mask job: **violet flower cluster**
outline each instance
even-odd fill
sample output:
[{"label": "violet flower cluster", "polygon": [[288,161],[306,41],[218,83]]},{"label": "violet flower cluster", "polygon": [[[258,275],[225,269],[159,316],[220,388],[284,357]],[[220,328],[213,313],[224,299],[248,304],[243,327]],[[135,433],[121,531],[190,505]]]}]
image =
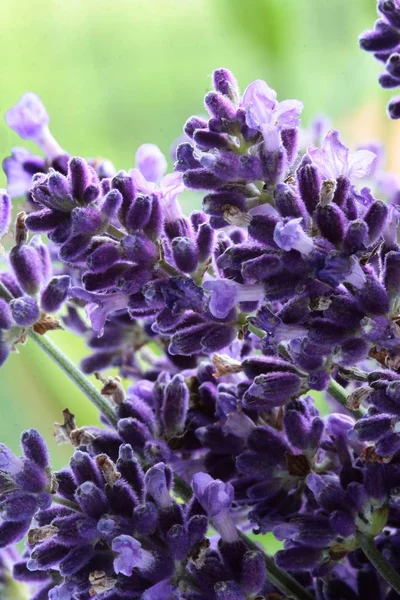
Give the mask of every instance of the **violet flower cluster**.
[{"label": "violet flower cluster", "polygon": [[[300,122],[303,105],[297,100],[278,101],[276,94],[263,80],[249,84],[242,96],[231,72],[220,68],[213,73],[213,90],[204,97],[209,117],[190,117],[184,126],[185,140],[177,146],[174,172],[166,175],[167,161],[156,145],[140,146],[133,170],[117,172],[109,161],[70,157],[52,137],[43,103],[33,94],[26,94],[6,115],[6,123],[24,139],[33,140],[46,155],[41,159],[18,147],[3,163],[9,188],[0,195],[0,230],[5,242],[15,234],[0,277],[0,363],[25,342],[62,326],[85,338],[91,351],[80,367],[101,381],[97,405],[103,407],[102,426],[79,427],[67,408],[55,438],[74,447],[69,466],[55,473],[51,468],[45,444],[37,431],[23,432],[21,458],[0,446],[0,582],[6,595],[11,583],[24,586],[30,600],[258,600],[290,597],[300,600],[396,600],[400,591],[400,321],[399,312],[400,268],[398,188],[382,166],[381,150],[371,146],[349,151],[335,130],[326,131],[321,142],[302,148]],[[203,191],[202,207],[185,217],[178,198],[187,189]],[[283,544],[272,560],[256,542],[270,531]],[[11,228],[11,197],[26,195],[26,209]],[[330,409],[319,414],[315,393],[324,393]],[[126,392],[120,378],[101,373],[114,366],[128,382]],[[255,544],[245,534],[250,528],[257,535]],[[24,538],[25,545],[20,554],[14,546]],[[390,2],[379,3],[386,16]]]}]

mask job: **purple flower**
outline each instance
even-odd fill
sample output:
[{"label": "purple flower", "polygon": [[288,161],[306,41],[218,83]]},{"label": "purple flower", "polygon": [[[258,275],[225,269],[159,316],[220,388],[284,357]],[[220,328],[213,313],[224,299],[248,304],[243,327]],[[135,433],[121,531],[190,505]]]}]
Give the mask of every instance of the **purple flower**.
[{"label": "purple flower", "polygon": [[112,544],[112,550],[118,554],[117,558],[114,559],[114,569],[117,574],[121,573],[126,576],[131,576],[134,568],[138,567],[144,569],[150,567],[154,560],[154,559],[150,552],[143,549],[138,541],[129,535],[123,534],[113,539]]},{"label": "purple flower", "polygon": [[322,148],[309,147],[307,152],[312,161],[317,167],[322,177],[327,180],[343,177],[350,179],[367,177],[372,173],[375,165],[376,157],[374,153],[367,150],[359,150],[351,154],[348,148],[342,144],[339,138],[339,133],[334,130],[330,130],[326,136],[322,144]]},{"label": "purple flower", "polygon": [[297,100],[286,100],[281,102],[277,102],[277,94],[263,80],[256,80],[247,87],[243,95],[242,104],[246,111],[246,120],[247,124],[250,128],[258,130],[262,132],[267,129],[276,126],[278,130],[297,127],[299,124],[299,117],[303,109],[303,103]]},{"label": "purple flower", "polygon": [[105,323],[109,314],[127,307],[130,298],[126,295],[121,293],[107,294],[98,294],[86,291],[85,289],[77,287],[72,287],[69,292],[70,297],[82,300],[86,300],[88,302],[85,307],[86,312],[91,322],[93,330],[100,335],[102,335]]},{"label": "purple flower", "polygon": [[47,157],[51,159],[64,153],[62,149],[51,134],[48,127],[49,117],[45,108],[40,98],[35,93],[26,93],[21,98],[14,106],[7,111],[5,118],[7,125],[19,135],[23,139],[31,140],[39,146],[45,153]]},{"label": "purple flower", "polygon": [[8,231],[11,220],[11,201],[10,197],[5,190],[0,189],[0,238],[5,235]]},{"label": "purple flower", "polygon": [[264,297],[264,287],[260,284],[240,284],[227,279],[219,279],[217,280],[208,280],[203,283],[203,288],[211,292],[211,296],[209,306],[210,312],[216,317],[220,319],[224,319],[234,307],[236,303],[240,302],[255,301],[261,301]]},{"label": "purple flower", "polygon": [[232,519],[229,513],[233,501],[234,493],[233,486],[229,483],[225,483],[219,480],[214,480],[211,476],[206,473],[196,473],[193,478],[192,485],[194,494],[207,514],[213,521],[223,540],[227,542],[233,542],[237,540],[238,536]]},{"label": "purple flower", "polygon": [[154,144],[144,144],[139,147],[136,153],[136,166],[147,181],[156,183],[161,180],[167,169],[167,162],[165,157],[159,148],[159,147]]},{"label": "purple flower", "polygon": [[307,255],[311,253],[314,246],[312,238],[305,232],[301,225],[303,218],[299,217],[300,218],[286,219],[276,224],[274,232],[274,240],[277,245],[285,251],[289,251],[293,249],[297,250],[302,254]]}]

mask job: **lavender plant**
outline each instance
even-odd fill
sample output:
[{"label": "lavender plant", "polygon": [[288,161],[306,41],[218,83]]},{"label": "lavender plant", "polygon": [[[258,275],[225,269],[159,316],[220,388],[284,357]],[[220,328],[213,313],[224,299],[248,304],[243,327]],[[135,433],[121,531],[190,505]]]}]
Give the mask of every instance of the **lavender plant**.
[{"label": "lavender plant", "polygon": [[[6,115],[6,123],[24,139],[33,140],[45,154],[42,158],[18,147],[2,162],[9,188],[0,195],[0,232],[4,236],[11,226],[11,197],[26,194],[26,211],[15,216],[14,245],[7,255],[7,269],[0,273],[0,362],[27,340],[43,349],[100,411],[102,426],[80,427],[68,408],[55,430],[56,441],[72,445],[70,465],[54,473],[45,444],[37,430],[22,433],[20,457],[0,446],[0,583],[4,597],[38,600],[263,600],[393,600],[400,597],[400,389],[399,334],[400,249],[398,243],[398,190],[383,168],[380,148],[350,151],[335,132],[316,122],[306,131],[300,129],[301,101],[280,101],[264,81],[255,81],[241,94],[232,73],[222,68],[213,73],[213,90],[204,97],[209,117],[190,117],[184,126],[185,140],[177,147],[174,173],[166,174],[167,162],[158,147],[148,143],[138,148],[134,170],[117,172],[109,161],[70,157],[51,136],[47,112],[37,95],[27,93]],[[85,338],[90,351],[79,369],[52,343],[50,331],[62,326]],[[185,188],[203,191],[203,207],[185,217],[178,200]],[[284,547],[273,558],[265,553],[263,535],[271,531]],[[316,394],[325,394],[330,411],[321,416],[315,402]],[[107,377],[108,367],[118,368],[121,377]],[[380,2],[379,8],[387,15],[392,2]],[[98,386],[85,377],[96,373]]]}]

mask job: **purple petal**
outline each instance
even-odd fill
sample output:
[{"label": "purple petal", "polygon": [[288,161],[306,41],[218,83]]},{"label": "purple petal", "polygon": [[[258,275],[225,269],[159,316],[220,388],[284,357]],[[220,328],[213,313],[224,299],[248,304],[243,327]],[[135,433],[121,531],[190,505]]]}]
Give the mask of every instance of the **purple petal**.
[{"label": "purple petal", "polygon": [[8,110],[5,116],[5,120],[8,126],[18,134],[22,139],[35,139],[49,123],[49,117],[41,100],[35,93],[26,93],[21,98],[13,107]]},{"label": "purple petal", "polygon": [[375,167],[375,163],[377,159],[377,155],[371,151],[365,150],[360,150],[350,155],[349,159],[348,170],[348,176],[349,178],[353,177],[358,178],[367,177],[373,173]]},{"label": "purple petal", "polygon": [[9,228],[10,223],[11,219],[11,199],[5,190],[0,189],[0,237],[6,234]]},{"label": "purple petal", "polygon": [[144,144],[136,151],[136,165],[147,181],[154,182],[158,182],[167,170],[167,162],[165,157],[159,148],[159,147],[154,144]]},{"label": "purple petal", "polygon": [[261,126],[272,124],[273,116],[273,112],[276,106],[276,92],[270,88],[263,80],[256,80],[247,87],[243,95],[242,104],[246,111],[246,121],[248,126],[253,129],[260,129]]},{"label": "purple petal", "polygon": [[279,103],[275,111],[275,117],[278,128],[282,129],[287,128],[297,127],[299,124],[299,117],[304,107],[303,103],[297,100],[286,100]]}]

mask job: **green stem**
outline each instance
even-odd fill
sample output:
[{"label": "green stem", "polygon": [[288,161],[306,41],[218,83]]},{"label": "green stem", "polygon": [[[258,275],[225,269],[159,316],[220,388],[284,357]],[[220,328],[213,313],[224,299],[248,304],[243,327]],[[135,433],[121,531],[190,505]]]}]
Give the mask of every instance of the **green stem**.
[{"label": "green stem", "polygon": [[[290,575],[277,567],[273,558],[264,553],[263,556],[265,562],[268,574],[268,580],[286,596],[284,597],[292,598],[295,600],[313,600],[313,596],[306,590]],[[260,552],[260,549],[255,542],[248,538],[245,534],[238,530],[239,535],[241,538],[251,550]]]},{"label": "green stem", "polygon": [[393,590],[400,594],[400,575],[382,555],[377,548],[374,542],[374,538],[370,536],[358,535],[358,541],[360,546],[369,560],[382,577]]},{"label": "green stem", "polygon": [[337,382],[332,378],[331,378],[327,389],[328,393],[344,407],[348,409],[356,418],[360,418],[364,415],[361,411],[357,410],[352,410],[348,408],[347,403],[348,394],[346,390]]},{"label": "green stem", "polygon": [[117,425],[117,417],[111,405],[100,393],[96,388],[81,372],[71,361],[52,341],[47,335],[42,336],[29,329],[27,332],[30,338],[34,340],[46,353],[76,385],[97,408],[113,425]]}]

